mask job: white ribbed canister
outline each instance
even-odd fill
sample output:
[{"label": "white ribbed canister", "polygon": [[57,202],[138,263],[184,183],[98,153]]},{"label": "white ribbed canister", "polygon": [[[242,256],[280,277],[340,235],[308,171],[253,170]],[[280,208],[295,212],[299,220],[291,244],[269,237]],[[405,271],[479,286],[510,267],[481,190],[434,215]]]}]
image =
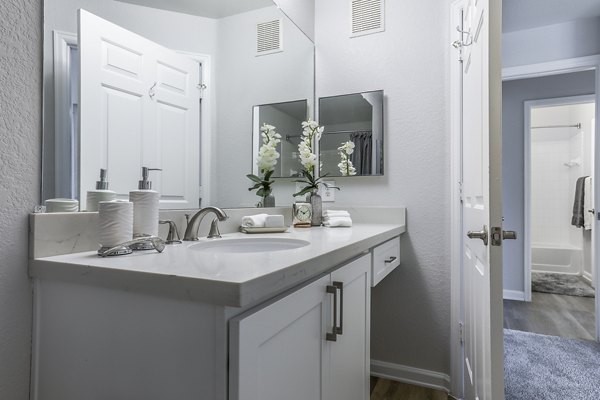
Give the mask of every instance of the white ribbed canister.
[{"label": "white ribbed canister", "polygon": [[133,238],[141,236],[158,236],[159,206],[159,200],[160,196],[157,191],[149,190],[137,190],[129,192],[129,198],[133,205]]},{"label": "white ribbed canister", "polygon": [[99,211],[98,206],[99,202],[104,201],[112,201],[116,200],[116,192],[109,190],[91,190],[87,192],[86,211],[91,212]]},{"label": "white ribbed canister", "polygon": [[77,212],[79,208],[79,201],[75,199],[59,198],[49,199],[45,201],[46,212],[50,213],[61,212]]},{"label": "white ribbed canister", "polygon": [[113,247],[122,243],[132,240],[133,234],[133,202],[119,200],[117,201],[103,201],[99,202],[99,207],[98,227],[99,239],[101,247]]}]

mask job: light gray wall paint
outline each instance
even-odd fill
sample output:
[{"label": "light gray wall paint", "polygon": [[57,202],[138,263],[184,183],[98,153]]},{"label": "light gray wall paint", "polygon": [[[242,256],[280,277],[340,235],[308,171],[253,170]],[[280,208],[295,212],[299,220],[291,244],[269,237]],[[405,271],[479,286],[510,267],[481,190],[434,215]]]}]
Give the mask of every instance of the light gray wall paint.
[{"label": "light gray wall paint", "polygon": [[524,245],[522,240],[524,233],[523,223],[524,217],[524,101],[592,94],[595,90],[595,71],[590,71],[536,78],[503,82],[503,115],[502,119],[503,129],[503,207],[505,220],[504,226],[508,229],[517,231],[518,239],[514,241],[505,241],[503,247],[504,269],[504,290],[524,291]]},{"label": "light gray wall paint", "polygon": [[408,231],[402,238],[402,265],[372,291],[372,307],[371,358],[449,374],[450,299],[449,184],[449,113],[448,108],[450,47],[449,28],[449,1],[386,1],[386,32],[350,39],[350,2],[343,0],[316,0],[317,97],[384,89],[385,173],[383,177],[335,178],[342,191],[336,191],[336,206],[353,205],[407,206]]},{"label": "light gray wall paint", "polygon": [[41,2],[35,1],[3,0],[0,10],[0,82],[0,162],[2,173],[0,177],[0,226],[2,230],[0,247],[0,399],[27,400],[29,395],[30,350],[32,311],[32,292],[27,273],[28,257],[28,214],[38,202],[40,174],[41,112],[41,93],[42,11]]},{"label": "light gray wall paint", "polygon": [[308,37],[314,42],[314,28],[315,21],[314,17],[315,9],[315,0],[273,0],[283,12],[291,18],[294,22],[304,33]]},{"label": "light gray wall paint", "polygon": [[503,67],[508,67],[533,64],[570,58],[600,54],[600,18],[588,18],[570,22],[511,32],[503,34],[503,47],[502,51],[503,61]]},{"label": "light gray wall paint", "polygon": [[[307,99],[310,109],[313,102],[313,78],[314,74],[313,51],[313,43],[273,6],[220,19],[218,33],[220,57],[216,66],[217,75],[216,130],[216,156],[213,163],[212,178],[216,193],[216,203],[221,207],[252,207],[261,199],[246,189],[252,185],[246,175],[252,172],[253,165],[252,152],[252,110],[255,105],[268,104]],[[282,18],[283,52],[256,57],[256,24]],[[278,179],[273,189],[277,205],[290,205],[293,201],[294,184],[292,179]]]}]

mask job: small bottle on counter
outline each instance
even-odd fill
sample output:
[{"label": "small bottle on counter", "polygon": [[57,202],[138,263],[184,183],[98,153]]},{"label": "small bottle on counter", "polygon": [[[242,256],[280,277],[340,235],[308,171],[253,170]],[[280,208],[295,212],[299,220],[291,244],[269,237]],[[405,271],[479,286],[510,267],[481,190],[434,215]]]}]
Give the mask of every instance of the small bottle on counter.
[{"label": "small bottle on counter", "polygon": [[[142,167],[142,179],[138,183],[138,190],[130,191],[129,195],[129,199],[133,204],[133,239],[145,236],[157,236],[159,224],[159,204],[160,194],[156,191],[152,190],[152,183],[149,179],[149,172],[153,170],[161,170],[147,167]],[[142,244],[133,249],[135,250],[145,250],[148,244]]]},{"label": "small bottle on counter", "polygon": [[99,210],[98,205],[100,201],[112,201],[116,200],[116,194],[114,191],[108,190],[109,184],[107,178],[107,169],[100,169],[100,180],[96,182],[96,190],[87,191],[86,202],[86,211],[90,212],[94,212]]}]

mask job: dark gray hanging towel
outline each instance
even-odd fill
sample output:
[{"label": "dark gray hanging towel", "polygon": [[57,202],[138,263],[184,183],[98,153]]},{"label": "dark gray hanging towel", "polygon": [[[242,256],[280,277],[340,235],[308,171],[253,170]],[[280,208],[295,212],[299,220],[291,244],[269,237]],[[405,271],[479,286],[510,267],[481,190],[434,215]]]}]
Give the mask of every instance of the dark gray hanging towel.
[{"label": "dark gray hanging towel", "polygon": [[584,206],[585,192],[584,188],[586,176],[577,179],[575,191],[572,220],[571,224],[577,227],[584,227],[584,218],[585,208]]}]

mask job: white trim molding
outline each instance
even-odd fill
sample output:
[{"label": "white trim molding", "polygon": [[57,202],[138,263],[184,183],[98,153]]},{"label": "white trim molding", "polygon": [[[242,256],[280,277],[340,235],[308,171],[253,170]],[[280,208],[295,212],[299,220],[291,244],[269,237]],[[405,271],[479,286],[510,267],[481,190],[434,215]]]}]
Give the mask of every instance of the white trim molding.
[{"label": "white trim molding", "polygon": [[505,289],[504,291],[503,289],[503,299],[506,300],[512,300],[525,301],[525,294],[523,291],[509,290]]},{"label": "white trim molding", "polygon": [[71,135],[65,134],[72,131],[71,108],[71,86],[70,53],[72,48],[77,48],[78,44],[77,34],[55,30],[53,30],[53,61],[54,95],[54,141],[55,185],[54,189],[55,197],[70,197],[77,192],[77,174],[73,174],[73,169],[79,168],[73,157],[74,145]]},{"label": "white trim molding", "polygon": [[213,148],[215,145],[213,139],[216,135],[216,130],[213,123],[216,119],[214,104],[214,92],[212,86],[212,60],[211,55],[178,50],[176,50],[177,53],[188,56],[199,63],[201,67],[201,82],[199,82],[201,93],[201,124],[200,128],[201,132],[200,167],[200,201],[199,208],[212,204],[213,201],[211,169],[213,162],[211,155],[216,153]]},{"label": "white trim molding", "polygon": [[600,65],[600,54],[590,56],[566,59],[527,65],[502,68],[502,77],[503,81],[532,78],[567,73],[589,70],[593,70],[595,66]]},{"label": "white trim molding", "polygon": [[415,385],[425,387],[450,393],[450,379],[449,375],[443,373],[406,366],[372,359],[371,362],[371,375],[373,376]]}]

